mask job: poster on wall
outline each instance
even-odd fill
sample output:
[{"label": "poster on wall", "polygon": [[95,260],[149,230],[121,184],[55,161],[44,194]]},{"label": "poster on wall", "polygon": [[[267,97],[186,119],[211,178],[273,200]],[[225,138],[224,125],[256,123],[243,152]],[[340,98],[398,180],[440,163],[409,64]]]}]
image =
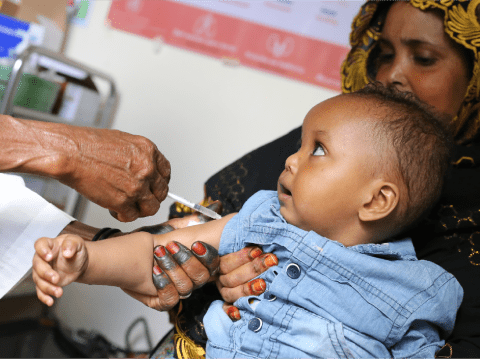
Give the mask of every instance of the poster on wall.
[{"label": "poster on wall", "polygon": [[160,1],[138,0],[117,0],[112,2],[107,21],[111,27],[152,39],[159,39],[165,43],[198,52],[206,55],[266,71],[335,90],[341,90],[340,66],[349,49],[349,35],[352,21],[364,1],[233,1],[219,0],[215,1],[169,0]]}]

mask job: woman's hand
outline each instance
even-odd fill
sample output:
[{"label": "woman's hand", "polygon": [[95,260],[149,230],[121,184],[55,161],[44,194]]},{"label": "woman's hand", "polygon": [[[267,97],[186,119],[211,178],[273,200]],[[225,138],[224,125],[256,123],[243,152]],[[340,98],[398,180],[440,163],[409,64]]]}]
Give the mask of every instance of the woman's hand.
[{"label": "woman's hand", "polygon": [[225,302],[223,306],[224,310],[231,319],[235,321],[240,319],[240,314],[238,309],[232,305],[238,298],[245,296],[262,294],[266,289],[266,283],[262,278],[251,280],[264,272],[269,268],[278,264],[278,260],[276,256],[268,253],[264,254],[260,248],[256,247],[247,247],[239,251],[220,257],[220,274],[216,282],[218,288]]},{"label": "woman's hand", "polygon": [[223,298],[226,302],[233,303],[239,298],[245,296],[262,294],[266,289],[266,285],[263,279],[252,279],[263,273],[269,268],[278,264],[278,260],[276,256],[268,253],[264,254],[260,248],[249,246],[237,252],[225,255],[220,258],[220,274],[216,282],[218,288]]},{"label": "woman's hand", "polygon": [[[154,249],[154,255],[156,264],[153,268],[153,282],[157,289],[157,296],[153,296],[137,293],[124,289],[125,292],[137,300],[154,309],[161,311],[169,310],[178,303],[180,299],[188,297],[194,289],[201,287],[208,281],[214,280],[219,268],[219,258],[217,250],[205,243],[197,242],[192,245],[192,251],[177,243],[173,242],[164,246],[159,246]],[[132,232],[142,231],[154,234],[163,234],[179,228],[183,228],[193,223],[204,223],[210,219],[198,213],[181,218],[174,218],[162,224],[142,227]],[[221,205],[218,201],[207,207],[217,212],[221,213]]]}]

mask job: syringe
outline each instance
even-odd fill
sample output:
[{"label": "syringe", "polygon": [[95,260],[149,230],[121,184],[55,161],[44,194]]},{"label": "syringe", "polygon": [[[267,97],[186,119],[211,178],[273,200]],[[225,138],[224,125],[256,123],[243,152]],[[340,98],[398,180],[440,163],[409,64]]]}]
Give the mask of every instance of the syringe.
[{"label": "syringe", "polygon": [[214,219],[221,219],[221,216],[212,210],[209,209],[200,205],[190,202],[187,200],[170,192],[168,192],[168,197],[180,203],[201,213],[205,215]]}]

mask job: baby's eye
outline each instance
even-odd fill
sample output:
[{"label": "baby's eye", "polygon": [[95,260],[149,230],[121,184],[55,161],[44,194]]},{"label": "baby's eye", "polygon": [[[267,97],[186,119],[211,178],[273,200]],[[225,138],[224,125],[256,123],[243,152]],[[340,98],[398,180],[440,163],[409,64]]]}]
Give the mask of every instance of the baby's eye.
[{"label": "baby's eye", "polygon": [[325,151],[322,145],[318,143],[316,143],[315,148],[312,154],[314,156],[323,156],[325,155]]}]

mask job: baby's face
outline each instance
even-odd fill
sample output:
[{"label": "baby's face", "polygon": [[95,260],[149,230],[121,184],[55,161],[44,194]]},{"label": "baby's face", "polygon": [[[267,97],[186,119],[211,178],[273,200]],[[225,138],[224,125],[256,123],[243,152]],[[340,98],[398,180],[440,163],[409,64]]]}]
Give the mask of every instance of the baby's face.
[{"label": "baby's face", "polygon": [[300,150],[287,159],[285,168],[278,180],[278,197],[281,205],[280,212],[287,222],[308,231],[312,230],[323,236],[347,244],[343,240],[343,230],[358,218],[358,209],[364,202],[367,190],[373,179],[374,174],[373,167],[379,158],[370,135],[372,121],[363,100],[346,96],[339,96],[323,102],[312,108],[305,118],[302,129],[302,144]]}]

